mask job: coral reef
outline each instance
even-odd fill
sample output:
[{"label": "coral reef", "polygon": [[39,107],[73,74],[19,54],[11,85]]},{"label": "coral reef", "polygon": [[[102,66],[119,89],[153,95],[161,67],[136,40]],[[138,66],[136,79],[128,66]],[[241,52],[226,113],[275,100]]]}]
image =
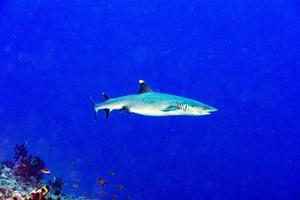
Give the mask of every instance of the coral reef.
[{"label": "coral reef", "polygon": [[53,180],[49,181],[48,180],[48,184],[53,191],[54,191],[54,195],[61,195],[62,193],[61,194],[64,184],[64,182],[62,178],[58,178],[54,177]]},{"label": "coral reef", "polygon": [[62,194],[62,190],[64,185],[63,179],[54,177],[52,181],[48,181],[48,185],[43,179],[43,175],[41,171],[45,166],[44,161],[38,156],[34,156],[29,154],[27,149],[25,145],[17,145],[15,148],[14,161],[7,160],[0,163],[0,200],[80,200],[87,199],[84,197],[75,197],[68,195]]},{"label": "coral reef", "polygon": [[6,167],[12,169],[14,168],[15,164],[15,162],[8,160],[4,161],[2,161],[0,165],[0,170],[4,169]]},{"label": "coral reef", "polygon": [[22,145],[16,145],[15,149],[15,153],[14,157],[15,161],[17,161],[21,159],[26,158],[28,155],[28,151],[24,144],[20,144]]}]

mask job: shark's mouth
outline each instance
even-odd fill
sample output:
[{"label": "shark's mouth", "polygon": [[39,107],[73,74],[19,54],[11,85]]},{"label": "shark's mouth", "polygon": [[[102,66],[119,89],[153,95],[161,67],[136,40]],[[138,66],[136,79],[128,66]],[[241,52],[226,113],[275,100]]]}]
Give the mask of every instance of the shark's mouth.
[{"label": "shark's mouth", "polygon": [[202,112],[201,115],[210,115],[212,113],[208,112],[204,111],[206,112]]},{"label": "shark's mouth", "polygon": [[203,115],[208,115],[212,113],[213,112],[219,111],[215,108],[210,108],[208,109],[203,111]]},{"label": "shark's mouth", "polygon": [[216,108],[211,108],[209,111],[210,113],[218,111]]}]

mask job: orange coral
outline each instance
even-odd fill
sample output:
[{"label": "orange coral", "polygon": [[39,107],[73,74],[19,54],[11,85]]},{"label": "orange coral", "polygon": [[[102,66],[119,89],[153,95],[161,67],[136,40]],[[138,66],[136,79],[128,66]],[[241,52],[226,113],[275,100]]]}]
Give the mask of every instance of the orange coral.
[{"label": "orange coral", "polygon": [[30,196],[30,200],[46,200],[46,198],[45,198],[47,194],[49,191],[49,187],[47,186],[43,186],[43,187],[37,190],[35,190],[32,192],[31,192]]}]

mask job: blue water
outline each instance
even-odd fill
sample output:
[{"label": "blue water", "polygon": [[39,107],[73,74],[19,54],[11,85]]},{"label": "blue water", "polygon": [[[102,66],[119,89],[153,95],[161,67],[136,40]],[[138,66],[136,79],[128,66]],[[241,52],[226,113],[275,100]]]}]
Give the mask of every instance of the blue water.
[{"label": "blue water", "polygon": [[[250,1],[208,0],[195,1],[179,0],[138,0],[83,1],[77,0],[45,1],[1,0],[0,8],[0,161],[12,157],[14,144],[26,143],[32,154],[39,155],[44,159],[53,176],[63,177],[68,184],[64,192],[79,195],[86,194],[100,200],[99,191],[115,192],[120,200],[128,197],[138,200],[211,199],[217,200],[250,199],[272,200],[281,199],[300,199],[300,127],[299,82],[300,60],[300,11],[299,2],[291,0],[254,0]],[[137,92],[139,78],[144,80],[155,90],[190,97],[216,107],[219,111],[209,116],[195,117],[150,117],[114,112],[107,120],[101,112],[96,124],[88,97],[93,96],[97,102],[102,101],[101,92],[105,91],[111,98]],[[98,177],[105,177],[109,183],[106,189],[96,183]],[[122,191],[114,191],[114,184],[123,184],[126,188]],[[107,176],[112,171],[116,173],[114,177]],[[78,182],[79,188],[71,187]]]}]

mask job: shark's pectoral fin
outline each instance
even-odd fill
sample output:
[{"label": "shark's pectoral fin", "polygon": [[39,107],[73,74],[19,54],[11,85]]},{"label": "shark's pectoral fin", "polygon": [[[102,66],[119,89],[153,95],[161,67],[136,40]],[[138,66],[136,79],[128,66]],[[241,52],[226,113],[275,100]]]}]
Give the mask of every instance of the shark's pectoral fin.
[{"label": "shark's pectoral fin", "polygon": [[123,112],[130,114],[130,111],[128,107],[124,106],[118,111]]},{"label": "shark's pectoral fin", "polygon": [[163,112],[168,112],[178,110],[177,106],[170,106],[166,108],[161,110]]}]

